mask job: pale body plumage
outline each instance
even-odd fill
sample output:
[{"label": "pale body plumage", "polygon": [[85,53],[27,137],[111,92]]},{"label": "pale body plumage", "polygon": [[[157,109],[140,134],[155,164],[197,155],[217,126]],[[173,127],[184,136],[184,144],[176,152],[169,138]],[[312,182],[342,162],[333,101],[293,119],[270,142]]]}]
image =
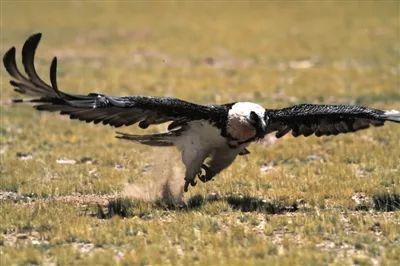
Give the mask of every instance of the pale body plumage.
[{"label": "pale body plumage", "polygon": [[[250,119],[250,113],[254,112],[262,118],[266,110],[258,104],[247,102],[239,102],[232,105],[228,113],[227,126],[227,133],[234,138],[230,140],[221,135],[221,130],[205,120],[192,121],[188,123],[188,129],[184,131],[181,135],[174,136],[172,141],[177,148],[182,152],[182,160],[186,168],[185,180],[193,180],[201,171],[202,166],[206,167],[206,171],[210,176],[214,176],[227,167],[233,162],[239,153],[244,152],[246,147],[251,143],[246,140],[253,139],[256,135],[256,129],[249,123]],[[202,163],[208,158],[210,158],[206,165]]]}]

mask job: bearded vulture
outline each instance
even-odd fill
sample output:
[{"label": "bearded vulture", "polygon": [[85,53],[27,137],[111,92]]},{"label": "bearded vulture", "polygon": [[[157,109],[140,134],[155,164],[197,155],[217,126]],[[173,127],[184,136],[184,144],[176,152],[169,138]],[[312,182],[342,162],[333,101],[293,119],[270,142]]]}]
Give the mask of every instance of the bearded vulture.
[{"label": "bearded vulture", "polygon": [[42,111],[56,111],[71,118],[87,122],[100,123],[117,127],[128,126],[138,123],[139,127],[144,129],[151,125],[169,122],[168,129],[165,133],[146,135],[134,135],[118,132],[116,137],[152,146],[175,146],[182,152],[182,160],[186,169],[184,191],[188,190],[189,185],[195,186],[197,176],[203,183],[210,180],[233,162],[238,155],[244,155],[249,153],[246,148],[251,142],[262,139],[265,135],[274,132],[278,139],[291,131],[292,136],[324,136],[352,132],[374,126],[381,126],[387,121],[400,123],[400,111],[385,111],[361,106],[345,105],[328,105],[302,104],[280,109],[266,109],[257,104],[248,102],[237,102],[220,105],[201,105],[174,98],[164,97],[131,96],[117,97],[96,93],[91,93],[87,95],[74,95],[59,90],[56,77],[57,61],[56,56],[52,61],[50,69],[50,84],[46,83],[38,76],[34,66],[34,55],[41,37],[40,32],[28,38],[22,49],[22,62],[26,75],[22,74],[17,67],[15,57],[15,47],[10,48],[4,56],[3,61],[6,71],[14,78],[10,82],[16,92],[37,97],[30,100],[13,100],[17,102],[30,102],[35,103],[35,109]]}]

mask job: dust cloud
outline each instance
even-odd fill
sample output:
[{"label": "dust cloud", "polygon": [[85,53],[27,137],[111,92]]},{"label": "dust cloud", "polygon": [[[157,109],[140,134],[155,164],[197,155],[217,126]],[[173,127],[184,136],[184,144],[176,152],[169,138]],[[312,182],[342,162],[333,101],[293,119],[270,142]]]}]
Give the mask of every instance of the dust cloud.
[{"label": "dust cloud", "polygon": [[143,179],[139,182],[135,183],[126,183],[121,194],[124,197],[136,200],[151,201],[161,201],[169,205],[180,206],[184,205],[183,197],[184,175],[184,169],[178,151],[173,148],[162,148],[152,151],[146,160],[150,162],[148,171],[144,170],[142,175]]}]

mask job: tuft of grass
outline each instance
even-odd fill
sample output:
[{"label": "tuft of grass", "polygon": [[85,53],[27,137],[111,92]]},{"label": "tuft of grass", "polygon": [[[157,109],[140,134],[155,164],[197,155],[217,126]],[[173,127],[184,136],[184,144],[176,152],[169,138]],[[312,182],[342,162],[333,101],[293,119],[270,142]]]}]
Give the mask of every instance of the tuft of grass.
[{"label": "tuft of grass", "polygon": [[374,209],[380,211],[393,211],[400,210],[400,194],[398,193],[381,193],[383,194],[378,194],[373,196]]}]

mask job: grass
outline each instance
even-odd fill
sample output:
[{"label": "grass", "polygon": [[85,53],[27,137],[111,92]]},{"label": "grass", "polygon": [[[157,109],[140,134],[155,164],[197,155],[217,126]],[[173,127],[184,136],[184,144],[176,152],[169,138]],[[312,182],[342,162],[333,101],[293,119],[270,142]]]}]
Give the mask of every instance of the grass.
[{"label": "grass", "polygon": [[[400,258],[399,238],[400,152],[399,147],[400,127],[392,125],[336,137],[285,138],[270,146],[263,144],[250,146],[251,154],[240,158],[212,182],[198,185],[186,194],[187,208],[176,208],[162,202],[145,202],[118,197],[126,183],[149,183],[166,176],[178,155],[167,148],[158,150],[116,140],[112,128],[84,124],[52,114],[34,113],[30,107],[10,105],[9,100],[16,96],[8,84],[8,75],[1,69],[1,85],[0,246],[1,262],[6,265],[47,264],[106,265],[110,264],[235,265],[319,265],[323,264],[396,265]],[[253,101],[271,108],[306,102],[319,103],[357,103],[383,109],[399,109],[399,4],[395,2],[292,2],[215,4],[205,3],[141,3],[25,2],[1,1],[1,54],[15,44],[18,50],[28,35],[41,31],[44,35],[37,54],[38,73],[47,78],[51,56],[59,57],[59,87],[76,93],[101,92],[113,95],[146,95],[173,96],[201,103],[241,101]],[[76,164],[58,164],[59,159],[75,160]],[[139,129],[132,127],[123,131],[142,133]],[[163,128],[148,129],[154,132]]]}]

